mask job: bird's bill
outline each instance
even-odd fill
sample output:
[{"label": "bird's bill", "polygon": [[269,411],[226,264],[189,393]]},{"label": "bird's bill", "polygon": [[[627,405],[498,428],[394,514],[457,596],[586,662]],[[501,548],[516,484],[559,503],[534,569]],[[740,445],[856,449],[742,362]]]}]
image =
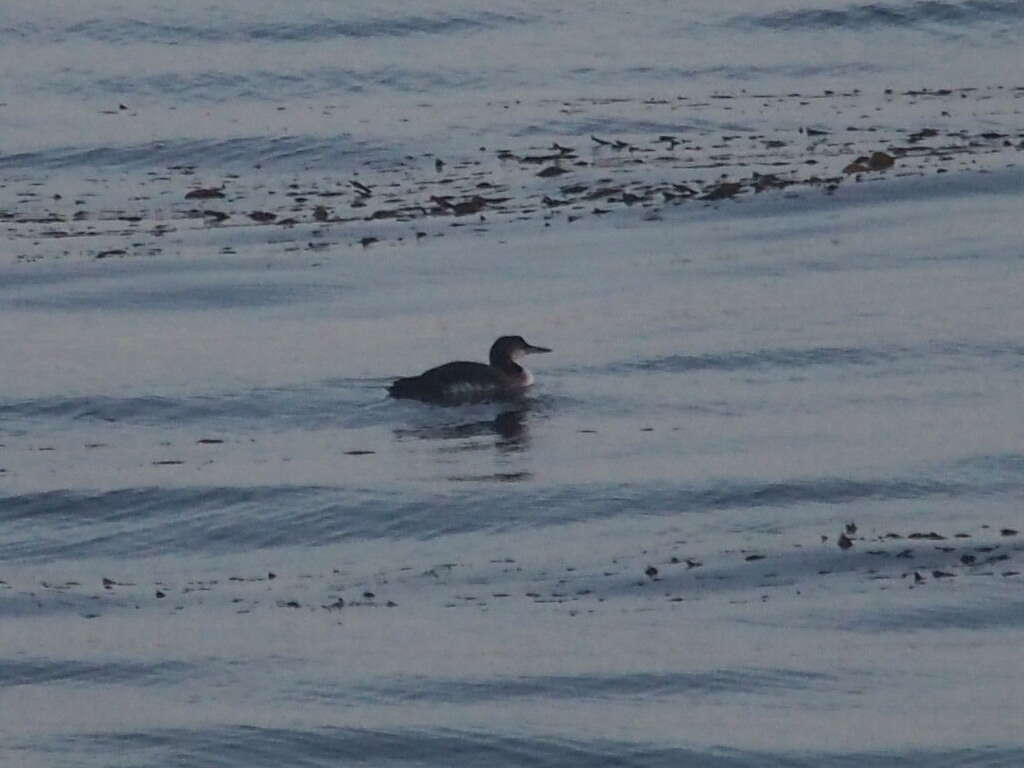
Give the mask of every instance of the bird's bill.
[{"label": "bird's bill", "polygon": [[535,353],[547,353],[553,351],[549,348],[548,348],[526,344],[524,352],[528,354]]}]

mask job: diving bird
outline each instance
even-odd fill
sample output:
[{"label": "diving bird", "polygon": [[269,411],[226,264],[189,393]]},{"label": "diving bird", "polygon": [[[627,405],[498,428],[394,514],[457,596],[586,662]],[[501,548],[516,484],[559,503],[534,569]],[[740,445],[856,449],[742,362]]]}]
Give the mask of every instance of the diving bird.
[{"label": "diving bird", "polygon": [[490,350],[488,364],[464,361],[456,361],[432,368],[417,376],[397,379],[389,388],[389,395],[395,398],[406,398],[435,403],[448,404],[510,398],[520,394],[533,384],[534,376],[517,361],[527,354],[551,352],[550,349],[529,344],[520,336],[502,336],[495,341]]}]

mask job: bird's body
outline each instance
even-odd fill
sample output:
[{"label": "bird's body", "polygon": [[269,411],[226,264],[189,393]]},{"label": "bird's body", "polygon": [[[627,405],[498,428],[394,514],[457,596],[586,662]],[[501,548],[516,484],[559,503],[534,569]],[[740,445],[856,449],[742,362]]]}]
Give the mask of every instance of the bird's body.
[{"label": "bird's body", "polygon": [[529,345],[521,336],[506,336],[498,339],[490,349],[490,364],[465,361],[456,361],[432,368],[417,376],[397,379],[388,390],[391,397],[415,399],[430,402],[450,404],[509,398],[523,393],[534,381],[533,375],[516,361],[526,354],[551,351],[546,348]]}]

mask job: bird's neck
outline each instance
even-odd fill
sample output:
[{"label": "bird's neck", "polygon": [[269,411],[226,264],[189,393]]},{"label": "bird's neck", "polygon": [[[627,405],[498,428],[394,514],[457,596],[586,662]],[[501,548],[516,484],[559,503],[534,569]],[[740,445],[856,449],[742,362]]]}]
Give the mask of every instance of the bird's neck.
[{"label": "bird's neck", "polygon": [[496,359],[492,358],[490,362],[492,367],[496,368],[509,376],[516,377],[521,376],[524,370],[523,367],[518,364],[513,360],[509,358]]}]

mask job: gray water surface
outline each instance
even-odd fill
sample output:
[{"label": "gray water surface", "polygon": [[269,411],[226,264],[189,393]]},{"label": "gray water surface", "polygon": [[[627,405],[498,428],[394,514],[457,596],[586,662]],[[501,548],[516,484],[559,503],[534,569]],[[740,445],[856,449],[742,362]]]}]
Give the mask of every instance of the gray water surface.
[{"label": "gray water surface", "polygon": [[[1019,54],[1024,12],[1011,2],[767,3],[546,7],[530,2],[347,8],[319,3],[151,3],[21,7],[0,25],[0,113],[6,129],[0,161],[0,760],[7,766],[560,765],[1012,766],[1020,763],[1024,461],[1020,121]],[[386,398],[389,382],[451,359],[483,359],[494,338],[513,332],[555,351],[528,360],[538,382],[521,400],[448,408]],[[801,184],[717,200],[564,191],[634,180],[700,186],[777,170],[799,166]],[[519,209],[425,213],[433,198],[455,189],[515,198]],[[575,147],[568,177],[549,180],[494,153],[546,153],[557,142]],[[892,169],[844,173],[843,166],[879,148],[897,156]],[[419,219],[372,217],[401,203],[420,205]],[[227,199],[185,200],[188,189],[225,186]],[[259,209],[297,222],[256,225],[245,215]]]}]

